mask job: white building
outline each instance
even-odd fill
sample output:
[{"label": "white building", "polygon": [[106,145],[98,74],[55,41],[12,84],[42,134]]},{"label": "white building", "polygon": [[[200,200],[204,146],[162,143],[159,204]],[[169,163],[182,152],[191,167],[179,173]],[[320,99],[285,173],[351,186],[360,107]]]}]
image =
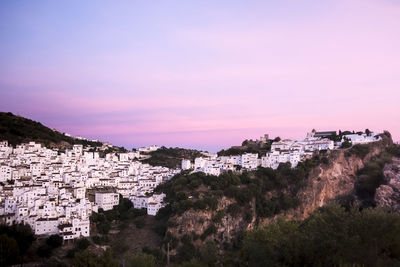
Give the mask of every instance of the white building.
[{"label": "white building", "polygon": [[258,159],[258,154],[248,153],[246,153],[241,156],[241,164],[242,168],[252,170],[257,168],[259,164]]},{"label": "white building", "polygon": [[98,207],[103,209],[105,211],[113,209],[114,206],[119,204],[119,194],[115,193],[96,193],[95,196],[95,204],[99,206]]},{"label": "white building", "polygon": [[183,158],[181,165],[182,170],[187,170],[192,168],[192,166],[190,160],[184,159]]},{"label": "white building", "polygon": [[34,231],[36,235],[50,235],[57,234],[58,232],[58,227],[59,223],[58,218],[41,218],[37,220],[36,221],[34,228]]},{"label": "white building", "polygon": [[[65,241],[89,235],[89,218],[92,212],[97,212],[99,207],[108,210],[119,204],[119,194],[113,193],[95,193],[94,202],[90,202],[86,195],[86,189],[105,187],[111,187],[128,199],[143,195],[147,193],[153,193],[153,189],[159,184],[168,180],[180,171],[158,166],[151,166],[135,160],[139,153],[135,152],[122,153],[118,156],[114,153],[107,153],[105,158],[100,158],[98,152],[89,152],[90,147],[84,147],[78,144],[64,153],[54,149],[48,149],[34,142],[17,145],[15,149],[9,147],[7,142],[0,142],[0,179],[7,185],[0,185],[0,222],[8,224],[17,223],[26,223],[30,225],[36,234],[46,235],[59,233]],[[140,204],[147,208],[148,203],[157,203],[150,205],[149,213],[154,214],[164,205],[162,200],[155,195],[151,197],[146,197],[145,202]],[[9,184],[4,182],[12,179],[15,184]],[[152,146],[148,150],[154,150],[158,147]],[[111,146],[104,144],[105,149]]]},{"label": "white building", "polygon": [[12,168],[9,166],[5,165],[1,165],[0,168],[0,182],[4,182],[8,180],[11,180],[12,178]]},{"label": "white building", "polygon": [[350,141],[353,145],[358,144],[364,144],[381,140],[381,137],[377,136],[377,134],[373,133],[372,133],[369,135],[368,135],[364,133],[362,134],[354,134],[344,135],[342,142],[346,139]]}]

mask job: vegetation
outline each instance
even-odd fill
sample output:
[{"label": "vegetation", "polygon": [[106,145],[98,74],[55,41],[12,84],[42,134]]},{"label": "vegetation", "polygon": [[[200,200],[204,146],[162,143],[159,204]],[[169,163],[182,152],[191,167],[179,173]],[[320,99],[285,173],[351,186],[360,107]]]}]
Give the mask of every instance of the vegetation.
[{"label": "vegetation", "polygon": [[37,255],[40,257],[49,258],[52,254],[54,249],[59,247],[61,246],[63,242],[63,238],[59,235],[58,235],[54,234],[56,235],[52,235],[45,240],[47,241],[37,248]]},{"label": "vegetation", "polygon": [[116,267],[120,266],[118,262],[113,255],[111,250],[107,250],[100,256],[97,255],[91,252],[87,249],[86,249],[76,253],[73,259],[73,266],[80,267]]},{"label": "vegetation", "polygon": [[350,155],[355,155],[358,157],[362,159],[370,152],[370,145],[368,144],[357,144],[353,146],[352,146],[350,150],[348,151],[347,155],[352,156]]},{"label": "vegetation", "polygon": [[143,160],[143,162],[155,166],[162,166],[170,168],[176,168],[181,166],[182,159],[188,159],[194,162],[194,159],[203,155],[202,153],[196,150],[180,148],[167,148],[163,146],[157,150],[148,153],[151,157],[147,159]]},{"label": "vegetation", "polygon": [[[195,173],[184,172],[175,176],[169,181],[158,186],[154,191],[166,193],[166,200],[170,204],[158,212],[157,219],[171,218],[168,222],[169,227],[174,227],[174,221],[172,215],[180,215],[189,210],[209,210],[214,214],[203,233],[199,236],[193,233],[185,236],[179,240],[169,232],[165,236],[165,242],[170,244],[171,249],[177,249],[177,256],[171,259],[177,262],[189,262],[196,259],[203,263],[198,250],[192,243],[199,238],[203,242],[210,242],[217,233],[218,226],[222,221],[223,217],[227,215],[234,217],[241,216],[245,222],[252,222],[254,212],[257,216],[257,219],[271,217],[285,210],[297,207],[299,203],[297,192],[303,187],[311,169],[323,162],[319,156],[315,157],[299,164],[296,168],[291,168],[290,163],[280,165],[276,171],[270,168],[259,168],[258,170],[240,173],[226,172],[217,177],[199,172]],[[219,208],[218,203],[222,197],[228,198],[231,203],[226,209]],[[227,244],[227,247],[237,246],[235,240],[234,244]]]},{"label": "vegetation", "polygon": [[61,246],[63,241],[63,238],[59,235],[56,234],[49,236],[46,241],[46,244],[53,248],[56,248]]},{"label": "vegetation", "polygon": [[[219,176],[206,175],[200,172],[191,174],[186,172],[176,175],[168,182],[160,185],[154,190],[157,192],[162,192],[166,193],[166,200],[170,205],[160,211],[159,217],[167,216],[173,214],[181,214],[189,209],[202,210],[216,210],[219,198],[224,196],[235,200],[235,204],[230,205],[227,212],[233,215],[237,214],[243,209],[250,209],[250,202],[255,198],[256,206],[256,212],[259,217],[269,217],[275,215],[281,211],[296,207],[300,203],[296,197],[297,192],[304,184],[310,170],[314,167],[321,163],[321,159],[317,156],[298,164],[297,168],[291,168],[290,163],[281,164],[277,170],[269,168],[260,168],[255,171],[238,174],[231,172],[224,173]],[[267,197],[267,192],[274,192],[273,197]]]},{"label": "vegetation", "polygon": [[341,148],[346,149],[346,148],[350,148],[352,146],[351,142],[347,139],[346,139],[342,142],[341,147]]},{"label": "vegetation", "polygon": [[[358,178],[355,187],[355,191],[357,198],[361,203],[363,207],[375,206],[374,198],[376,190],[380,185],[384,184],[385,180],[383,169],[386,163],[390,162],[393,156],[400,157],[400,147],[393,144],[378,156],[372,158],[369,162],[365,164],[364,168],[360,169],[357,173]],[[365,152],[364,148],[369,146],[363,145],[362,148],[357,148],[356,152],[351,152],[356,154],[361,157],[365,157]]]},{"label": "vegetation", "polygon": [[280,138],[278,137],[272,140],[267,140],[267,143],[262,143],[258,141],[248,140],[243,141],[241,146],[234,146],[225,150],[222,150],[218,152],[218,156],[222,156],[239,155],[246,153],[255,153],[259,154],[259,156],[263,155],[271,149],[271,144],[280,140]]},{"label": "vegetation", "polygon": [[23,261],[23,257],[30,247],[35,239],[32,230],[29,225],[17,224],[10,226],[0,224],[0,266],[10,265],[24,262]]},{"label": "vegetation", "polygon": [[[113,207],[113,209],[108,211],[104,211],[100,209],[98,213],[92,213],[90,220],[91,222],[96,224],[96,228],[99,233],[103,235],[107,235],[111,228],[111,223],[114,221],[118,221],[122,225],[127,222],[134,221],[137,227],[140,228],[144,225],[144,221],[140,219],[140,216],[143,216],[147,214],[146,210],[142,209],[143,210],[135,209],[134,210],[132,202],[128,199],[124,198],[120,194],[120,200],[118,205]],[[99,237],[95,237],[96,242],[101,243],[106,239]]]},{"label": "vegetation", "polygon": [[63,142],[67,143],[70,145],[76,144],[89,145],[95,147],[102,146],[102,142],[95,142],[84,140],[80,140],[66,136],[45,126],[38,122],[15,115],[11,113],[0,112],[0,140],[7,140],[10,144],[14,146],[24,142],[33,141],[41,143],[47,146],[49,146]]},{"label": "vegetation", "polygon": [[91,244],[90,241],[85,238],[82,238],[76,241],[74,248],[70,249],[67,254],[67,257],[71,258],[75,258],[77,253],[81,252],[87,249],[90,245]]},{"label": "vegetation", "polygon": [[315,212],[307,219],[302,222],[281,220],[270,224],[266,227],[248,232],[244,239],[241,260],[243,265],[254,266],[396,266],[400,265],[400,213],[390,213],[381,208],[360,210],[357,206],[347,211],[338,205],[332,205],[320,209]]},{"label": "vegetation", "polygon": [[156,267],[156,261],[154,256],[149,254],[143,253],[139,253],[131,258],[129,261],[127,266],[132,267]]}]

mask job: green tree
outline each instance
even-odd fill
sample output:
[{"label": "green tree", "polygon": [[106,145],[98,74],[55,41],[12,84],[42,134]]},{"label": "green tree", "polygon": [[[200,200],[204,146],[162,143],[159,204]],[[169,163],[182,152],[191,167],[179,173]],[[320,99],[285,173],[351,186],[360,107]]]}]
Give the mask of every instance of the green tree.
[{"label": "green tree", "polygon": [[346,139],[342,142],[341,147],[341,148],[346,149],[344,148],[348,148],[352,146],[351,142],[347,139]]},{"label": "green tree", "polygon": [[208,266],[216,266],[218,258],[218,249],[215,243],[213,242],[207,242],[205,245],[200,248],[200,256],[201,262],[202,262]]},{"label": "green tree", "polygon": [[94,267],[98,266],[98,261],[96,255],[95,255],[88,250],[86,248],[85,250],[75,253],[73,260],[73,265],[77,267]]},{"label": "green tree", "polygon": [[52,252],[52,250],[53,248],[47,244],[44,244],[39,247],[38,246],[37,253],[40,257],[44,257],[47,258],[51,256]]},{"label": "green tree", "polygon": [[400,214],[392,213],[380,208],[362,210],[358,207],[353,207],[348,210],[338,205],[330,205],[317,210],[307,219],[302,222],[288,221],[279,221],[270,224],[266,227],[251,231],[245,235],[242,260],[250,266],[337,266],[341,265],[352,266],[398,266],[400,262]]},{"label": "green tree", "polygon": [[51,247],[56,248],[62,245],[63,239],[60,235],[51,235],[51,236],[47,238],[46,243]]},{"label": "green tree", "polygon": [[128,262],[127,266],[130,267],[156,267],[156,263],[155,258],[153,255],[151,255],[144,253],[139,253],[131,258]]},{"label": "green tree", "polygon": [[90,241],[85,238],[81,238],[83,239],[79,239],[77,242],[76,247],[78,250],[84,250],[90,246]]},{"label": "green tree", "polygon": [[10,237],[5,234],[1,234],[3,235],[0,235],[0,266],[4,266],[14,264],[18,262],[19,260],[19,253],[20,253],[18,245],[15,239]]}]

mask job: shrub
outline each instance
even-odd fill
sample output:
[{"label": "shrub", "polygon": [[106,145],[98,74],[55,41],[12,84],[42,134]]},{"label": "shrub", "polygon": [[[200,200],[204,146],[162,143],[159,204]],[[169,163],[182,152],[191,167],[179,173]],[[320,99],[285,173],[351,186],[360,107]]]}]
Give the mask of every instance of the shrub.
[{"label": "shrub", "polygon": [[5,266],[14,264],[18,262],[19,254],[20,254],[19,250],[18,245],[15,239],[10,237],[5,234],[1,234],[0,237],[0,248],[1,246],[0,253],[0,266]]},{"label": "shrub", "polygon": [[205,201],[201,200],[198,200],[194,202],[193,205],[194,209],[199,210],[205,210],[207,207],[207,205]]},{"label": "shrub", "polygon": [[240,212],[241,211],[240,207],[237,203],[234,203],[230,204],[227,208],[227,212],[233,216],[237,216]]},{"label": "shrub", "polygon": [[210,235],[217,233],[217,229],[215,225],[213,224],[209,224],[211,225],[207,228],[205,230],[201,236],[202,241],[203,240]]},{"label": "shrub", "polygon": [[354,145],[350,150],[350,153],[353,155],[355,155],[362,159],[370,152],[370,148],[369,145],[365,145],[357,144],[358,145]]},{"label": "shrub", "polygon": [[50,257],[52,253],[52,249],[53,249],[52,247],[46,244],[44,244],[40,246],[37,250],[37,254],[41,257],[46,257],[46,258]]},{"label": "shrub", "polygon": [[197,256],[196,249],[192,243],[186,243],[178,248],[178,257],[180,261],[188,261],[192,259]]},{"label": "shrub", "polygon": [[326,157],[322,157],[321,159],[321,163],[326,164],[330,163],[329,162],[328,158]]},{"label": "shrub", "polygon": [[212,219],[213,222],[216,223],[221,223],[222,220],[225,215],[224,211],[223,210],[219,210],[216,214]]},{"label": "shrub", "polygon": [[397,266],[400,261],[400,215],[396,213],[390,213],[381,208],[360,210],[357,206],[348,211],[337,205],[323,207],[316,211],[307,219],[301,222],[280,220],[272,223],[265,227],[250,231],[246,235],[242,252],[243,259],[250,266],[343,266]]},{"label": "shrub", "polygon": [[342,141],[341,148],[346,149],[346,148],[350,148],[352,145],[350,141],[346,139],[343,143]]},{"label": "shrub", "polygon": [[140,217],[136,219],[135,222],[134,221],[136,227],[139,228],[139,229],[144,227],[145,225],[145,219],[142,217]]},{"label": "shrub", "polygon": [[62,245],[63,239],[60,235],[51,235],[46,241],[47,245],[48,245],[53,248],[56,248]]},{"label": "shrub", "polygon": [[139,253],[131,258],[128,262],[128,267],[156,267],[156,263],[155,258],[153,255],[151,255],[144,253]]},{"label": "shrub", "polygon": [[83,239],[79,239],[77,242],[76,247],[78,250],[84,250],[88,247],[90,246],[90,242],[85,238],[81,238]]},{"label": "shrub", "polygon": [[99,223],[96,225],[98,230],[101,234],[108,234],[109,230],[110,232],[111,227],[111,223],[107,221],[105,221],[100,223]]}]

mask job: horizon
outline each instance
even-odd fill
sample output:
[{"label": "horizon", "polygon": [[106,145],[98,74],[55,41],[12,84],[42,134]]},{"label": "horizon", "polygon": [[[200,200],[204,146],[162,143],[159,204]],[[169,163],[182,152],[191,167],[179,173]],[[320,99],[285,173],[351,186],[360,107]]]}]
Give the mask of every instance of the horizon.
[{"label": "horizon", "polygon": [[325,1],[319,2],[303,0],[274,3],[232,1],[192,3],[169,1],[157,3],[90,1],[82,3],[78,1],[61,2],[43,1],[3,1],[0,5],[0,110],[14,113],[76,136],[97,139],[130,149],[155,144],[161,146],[190,148],[215,152],[239,144],[246,139],[257,139],[266,133],[273,137],[298,139],[314,128],[318,130],[371,130],[377,132],[388,130],[396,141],[400,140],[400,111],[397,104],[400,93],[400,4],[390,0]]},{"label": "horizon", "polygon": [[[232,145],[228,147],[223,147],[216,150],[208,150],[200,147],[170,146],[163,144],[158,144],[154,143],[150,144],[147,144],[143,146],[133,146],[127,147],[122,145],[118,145],[110,142],[108,140],[95,139],[102,142],[108,142],[114,145],[123,147],[128,150],[137,149],[141,147],[148,147],[152,145],[156,145],[160,147],[164,146],[167,147],[176,147],[188,149],[195,149],[201,151],[215,153],[219,152],[223,149],[227,149],[233,146],[240,146],[243,141],[247,140],[251,140],[255,141],[265,135],[263,134],[256,138],[244,138],[240,143]],[[364,130],[359,129],[353,130],[355,129],[329,129],[331,130],[326,129],[320,130],[312,129],[304,133],[303,136],[295,137],[282,136],[278,135],[272,136],[267,133],[265,133],[269,135],[269,139],[272,140],[278,137],[282,139],[301,140],[306,137],[307,134],[314,130],[318,132],[331,131],[336,131],[337,133],[346,131],[350,131],[355,133],[359,132],[363,132],[368,129],[368,128]],[[45,126],[54,131],[58,131],[62,134],[70,134],[74,138],[80,137],[85,138],[89,140],[96,140],[91,138],[86,137],[79,134],[74,135],[69,132],[66,132],[56,128],[51,127],[42,123]],[[378,134],[382,134],[385,130],[380,132],[372,130],[371,132],[374,132]],[[19,114],[12,114],[19,117],[26,118]],[[40,121],[35,121],[40,123]],[[392,141],[396,142],[395,140]]]}]

